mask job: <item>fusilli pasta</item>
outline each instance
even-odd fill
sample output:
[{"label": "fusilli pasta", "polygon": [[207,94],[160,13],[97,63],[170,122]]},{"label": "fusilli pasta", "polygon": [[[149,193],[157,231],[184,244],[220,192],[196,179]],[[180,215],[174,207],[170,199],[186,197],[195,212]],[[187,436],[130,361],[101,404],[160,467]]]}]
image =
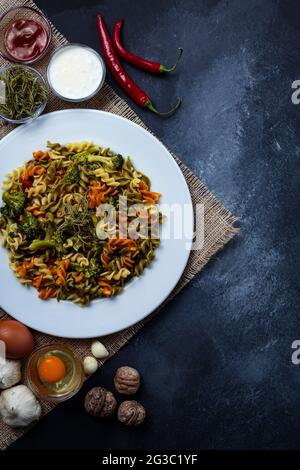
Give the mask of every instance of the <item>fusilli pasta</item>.
[{"label": "fusilli pasta", "polygon": [[119,154],[113,154],[108,147],[103,149],[91,142],[63,144],[47,142],[48,150],[33,152],[33,158],[20,168],[13,170],[3,185],[3,200],[5,204],[1,207],[0,228],[3,243],[9,252],[10,266],[23,284],[35,287],[41,299],[68,300],[84,306],[98,297],[109,297],[119,294],[128,280],[135,276],[140,276],[145,268],[150,265],[159,242],[159,229],[155,231],[151,225],[153,221],[159,224],[162,218],[158,208],[159,193],[151,191],[149,179],[134,168],[129,157],[125,159]]}]

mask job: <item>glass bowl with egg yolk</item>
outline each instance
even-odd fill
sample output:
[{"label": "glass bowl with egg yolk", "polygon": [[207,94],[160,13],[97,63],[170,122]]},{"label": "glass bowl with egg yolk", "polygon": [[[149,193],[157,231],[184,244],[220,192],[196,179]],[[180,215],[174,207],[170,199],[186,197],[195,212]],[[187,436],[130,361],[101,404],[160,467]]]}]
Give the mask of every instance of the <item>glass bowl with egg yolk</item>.
[{"label": "glass bowl with egg yolk", "polygon": [[26,383],[35,395],[48,401],[63,401],[75,395],[82,385],[84,380],[84,375],[81,361],[75,357],[73,352],[63,344],[54,343],[37,349],[32,353],[28,360],[26,365],[25,378]]}]

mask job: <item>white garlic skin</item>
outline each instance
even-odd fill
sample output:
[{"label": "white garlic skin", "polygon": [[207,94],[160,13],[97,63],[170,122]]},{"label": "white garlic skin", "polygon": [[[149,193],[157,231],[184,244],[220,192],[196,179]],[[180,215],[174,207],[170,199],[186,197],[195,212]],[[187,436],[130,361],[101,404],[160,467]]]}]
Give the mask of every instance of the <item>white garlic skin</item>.
[{"label": "white garlic skin", "polygon": [[24,427],[39,419],[41,414],[41,406],[29,388],[24,385],[18,385],[3,391],[0,396],[0,417],[6,424],[12,427]]},{"label": "white garlic skin", "polygon": [[94,357],[98,358],[96,359],[101,359],[105,358],[109,356],[109,353],[105,347],[100,341],[96,340],[95,342],[94,340],[91,346],[91,351]]},{"label": "white garlic skin", "polygon": [[98,364],[96,359],[94,358],[96,357],[88,356],[86,357],[85,357],[83,361],[83,365],[84,371],[86,375],[91,375],[95,372],[96,372],[98,368]]},{"label": "white garlic skin", "polygon": [[17,360],[15,360],[5,359],[4,363],[0,362],[0,389],[5,389],[9,388],[18,383],[21,379],[21,362]]}]

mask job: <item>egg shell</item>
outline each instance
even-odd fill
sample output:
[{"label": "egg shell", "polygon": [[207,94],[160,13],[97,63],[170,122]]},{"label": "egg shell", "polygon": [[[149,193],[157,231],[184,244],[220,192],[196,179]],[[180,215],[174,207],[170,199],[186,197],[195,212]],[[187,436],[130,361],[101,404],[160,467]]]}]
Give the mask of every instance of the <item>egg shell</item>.
[{"label": "egg shell", "polygon": [[6,349],[6,357],[10,359],[21,359],[25,357],[31,353],[33,349],[34,344],[34,340],[31,332],[26,326],[19,322],[15,320],[0,320],[0,339],[5,343]]}]

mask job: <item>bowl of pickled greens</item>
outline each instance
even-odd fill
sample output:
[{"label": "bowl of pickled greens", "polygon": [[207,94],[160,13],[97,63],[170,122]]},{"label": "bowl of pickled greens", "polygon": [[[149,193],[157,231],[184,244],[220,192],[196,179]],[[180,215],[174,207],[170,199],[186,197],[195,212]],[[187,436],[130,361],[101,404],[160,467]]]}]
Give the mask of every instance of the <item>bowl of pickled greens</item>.
[{"label": "bowl of pickled greens", "polygon": [[36,70],[28,66],[12,65],[0,67],[0,119],[12,124],[20,124],[28,122],[39,116],[44,110],[47,103],[48,95],[47,87],[43,76]]}]

